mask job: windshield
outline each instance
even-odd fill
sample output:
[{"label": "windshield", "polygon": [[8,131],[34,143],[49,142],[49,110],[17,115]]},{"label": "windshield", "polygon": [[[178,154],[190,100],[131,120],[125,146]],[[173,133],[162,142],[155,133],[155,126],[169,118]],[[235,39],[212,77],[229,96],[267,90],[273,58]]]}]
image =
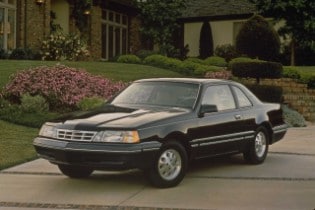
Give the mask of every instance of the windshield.
[{"label": "windshield", "polygon": [[199,85],[197,84],[186,83],[174,82],[140,82],[138,83],[134,83],[132,84],[115,98],[111,103],[116,105],[121,104],[140,105],[163,106],[172,107],[193,108],[196,101],[199,89]]}]

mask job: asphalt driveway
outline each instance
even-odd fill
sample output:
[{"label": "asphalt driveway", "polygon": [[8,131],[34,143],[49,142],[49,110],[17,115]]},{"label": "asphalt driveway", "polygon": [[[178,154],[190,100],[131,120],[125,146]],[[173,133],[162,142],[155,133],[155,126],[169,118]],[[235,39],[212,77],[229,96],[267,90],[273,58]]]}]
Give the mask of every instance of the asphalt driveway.
[{"label": "asphalt driveway", "polygon": [[240,155],[227,158],[210,159],[192,163],[188,172],[182,183],[177,187],[169,189],[157,189],[150,186],[141,172],[136,170],[121,172],[95,172],[89,179],[77,180],[68,178],[62,175],[55,166],[41,159],[26,163],[0,172],[0,210],[41,209],[127,209],[160,209],[164,210],[173,209],[311,209],[315,209],[315,125],[304,128],[290,128],[285,139],[270,147],[270,152],[264,164],[260,165],[246,165]]}]

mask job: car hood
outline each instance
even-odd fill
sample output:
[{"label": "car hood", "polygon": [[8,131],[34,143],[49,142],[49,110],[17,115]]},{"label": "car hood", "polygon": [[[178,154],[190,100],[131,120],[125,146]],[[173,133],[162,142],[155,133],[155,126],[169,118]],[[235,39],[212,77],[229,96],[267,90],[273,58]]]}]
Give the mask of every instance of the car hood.
[{"label": "car hood", "polygon": [[107,128],[124,129],[136,129],[142,127],[154,126],[156,124],[160,125],[166,123],[175,117],[183,116],[191,112],[187,109],[173,108],[150,107],[142,108],[130,108],[120,107],[109,105],[96,110],[90,112],[78,113],[73,113],[69,115],[65,116],[61,119],[58,120],[63,122],[60,126],[67,129],[86,129],[90,130]]}]

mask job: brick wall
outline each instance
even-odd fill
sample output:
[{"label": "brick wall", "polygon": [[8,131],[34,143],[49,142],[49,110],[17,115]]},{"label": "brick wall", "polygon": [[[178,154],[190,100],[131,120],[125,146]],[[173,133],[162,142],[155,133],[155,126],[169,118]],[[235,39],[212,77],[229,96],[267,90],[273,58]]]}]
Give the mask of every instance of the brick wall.
[{"label": "brick wall", "polygon": [[38,5],[33,1],[21,0],[18,2],[17,29],[17,47],[31,48],[36,50],[40,48],[40,44],[44,37],[48,35],[50,30],[50,20],[51,0],[46,0],[44,5]]},{"label": "brick wall", "polygon": [[[296,110],[301,114],[303,115],[305,119],[310,121],[315,122],[315,89],[308,89],[306,84],[302,84],[297,82],[296,80],[287,78],[282,78],[280,79],[262,79],[260,83],[262,85],[269,85],[282,87],[283,91],[284,104],[285,103],[289,105],[289,107],[290,107]],[[255,81],[251,81],[252,84]]]},{"label": "brick wall", "polygon": [[91,26],[90,24],[90,49],[91,55],[93,60],[99,60],[102,56],[102,21],[102,12],[101,8],[97,6],[93,6],[92,10],[91,8],[90,22]]}]

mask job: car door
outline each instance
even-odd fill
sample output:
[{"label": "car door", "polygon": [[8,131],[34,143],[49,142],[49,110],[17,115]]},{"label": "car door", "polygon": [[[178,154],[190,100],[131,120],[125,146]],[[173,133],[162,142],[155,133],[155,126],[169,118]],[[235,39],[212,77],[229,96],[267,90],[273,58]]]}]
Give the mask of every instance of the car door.
[{"label": "car door", "polygon": [[242,138],[242,132],[241,134],[242,127],[241,123],[242,117],[241,113],[238,109],[233,95],[230,86],[225,84],[223,85],[212,85],[206,88],[202,97],[201,101],[201,105],[214,105],[218,108],[216,112],[206,113],[199,117],[199,127],[194,130],[194,134],[193,146],[198,148],[197,156],[202,157],[211,156],[221,154],[227,154],[232,153],[238,151],[237,146],[237,141],[240,141]]},{"label": "car door", "polygon": [[244,141],[239,141],[238,147],[241,151],[245,147],[249,140],[254,138],[254,133],[257,128],[256,119],[255,121],[256,115],[255,111],[253,108],[253,104],[241,88],[235,86],[231,86],[233,92],[236,100],[237,106],[239,109],[241,113],[242,117],[242,125],[241,130],[244,134]]}]

